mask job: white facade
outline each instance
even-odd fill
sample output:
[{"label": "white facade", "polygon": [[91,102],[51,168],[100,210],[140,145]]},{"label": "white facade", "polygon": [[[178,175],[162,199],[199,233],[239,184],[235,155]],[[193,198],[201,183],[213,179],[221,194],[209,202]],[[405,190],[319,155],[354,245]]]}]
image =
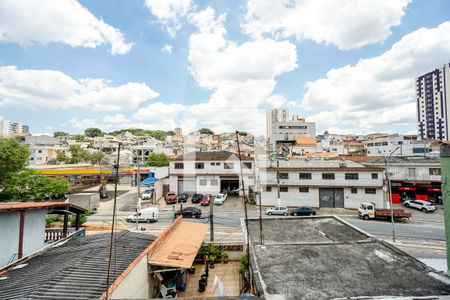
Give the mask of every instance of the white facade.
[{"label": "white facade", "polygon": [[279,161],[279,169],[275,161],[262,161],[258,169],[258,176],[260,181],[261,201],[262,205],[276,205],[278,201],[278,192],[277,171],[280,177],[279,181],[280,191],[280,204],[288,206],[334,207],[357,208],[361,202],[375,202],[379,207],[383,207],[383,193],[382,168],[367,168],[354,162],[305,160],[300,160]]},{"label": "white facade", "polygon": [[28,160],[28,165],[38,165],[47,164],[49,161],[57,159],[56,158],[57,151],[68,151],[70,147],[61,145],[59,140],[60,139],[48,136],[43,135],[39,136],[25,136],[20,138],[19,142],[28,146],[30,153]]},{"label": "white facade", "polygon": [[[216,194],[221,192],[240,189],[241,187],[240,164],[236,154],[223,151],[212,151],[210,152],[198,152],[197,157],[193,157],[194,153],[189,153],[185,158],[181,157],[170,161],[169,172],[169,178],[170,190],[178,194],[185,192],[189,194],[198,193],[206,194],[207,193]],[[254,163],[253,159],[247,157],[243,162],[243,172],[245,188],[247,190],[249,186],[254,186]],[[208,157],[203,157],[201,153],[208,153]]]},{"label": "white facade", "polygon": [[305,119],[294,116],[292,120],[272,123],[271,130],[271,135],[268,137],[271,151],[275,151],[280,145],[287,144],[291,145],[295,143],[295,139],[300,136],[304,136],[315,137],[316,133],[316,127],[314,122],[306,122]]},{"label": "white facade", "polygon": [[279,122],[284,122],[288,121],[289,116],[289,112],[288,109],[278,108],[277,109],[273,109],[267,110],[266,115],[266,129],[267,134],[266,136],[267,138],[271,137],[273,124]]},{"label": "white facade", "polygon": [[417,136],[412,136],[394,135],[383,138],[379,138],[374,140],[365,141],[364,143],[366,146],[367,156],[389,156],[392,152],[392,156],[417,156],[421,157],[428,156],[429,151],[430,153],[431,146],[430,142],[426,140],[417,140]]},{"label": "white facade", "polygon": [[9,121],[7,120],[0,120],[0,136],[8,136],[16,134],[29,133],[29,128],[28,126],[21,123]]},{"label": "white facade", "polygon": [[417,78],[416,79],[416,93],[418,113],[418,131],[419,135],[422,139],[427,138],[443,141],[448,141],[450,138],[449,130],[450,116],[450,62],[436,69]]}]

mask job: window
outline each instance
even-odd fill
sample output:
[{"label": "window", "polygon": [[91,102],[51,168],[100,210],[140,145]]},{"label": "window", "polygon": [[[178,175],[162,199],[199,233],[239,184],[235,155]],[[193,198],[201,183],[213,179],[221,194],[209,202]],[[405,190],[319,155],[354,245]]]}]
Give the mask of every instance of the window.
[{"label": "window", "polygon": [[357,188],[356,187],[352,187],[351,189],[351,193],[353,194],[357,194]]},{"label": "window", "polygon": [[411,177],[415,177],[416,175],[416,168],[408,168],[408,176]]},{"label": "window", "polygon": [[441,175],[441,169],[439,168],[429,168],[429,175]]},{"label": "window", "polygon": [[302,193],[309,193],[309,188],[307,187],[299,187],[299,192]]},{"label": "window", "polygon": [[42,150],[38,150],[38,153],[42,153]]},{"label": "window", "polygon": [[378,173],[372,173],[372,179],[378,179]]},{"label": "window", "polygon": [[299,173],[299,179],[310,180],[312,179],[311,173]]},{"label": "window", "polygon": [[345,179],[348,180],[358,180],[359,178],[359,174],[357,173],[345,173]]},{"label": "window", "polygon": [[175,163],[175,164],[174,168],[177,169],[184,169],[184,163]]},{"label": "window", "polygon": [[415,154],[422,154],[428,152],[426,148],[412,148],[412,152]]},{"label": "window", "polygon": [[207,184],[207,180],[199,180],[199,185],[202,186],[206,186]]},{"label": "window", "polygon": [[252,169],[252,163],[250,162],[244,162],[244,166],[249,169]]},{"label": "window", "polygon": [[288,187],[280,187],[280,192],[288,192]]},{"label": "window", "polygon": [[212,185],[210,186],[217,186],[218,184],[218,180],[214,179],[216,180],[211,180],[210,184]]},{"label": "window", "polygon": [[224,169],[234,169],[234,163],[224,163]]},{"label": "window", "polygon": [[204,169],[204,163],[195,163],[195,169]]},{"label": "window", "polygon": [[289,179],[289,173],[278,173],[279,180],[280,179]]},{"label": "window", "polygon": [[212,166],[220,166],[220,163],[218,162],[213,162],[209,164]]},{"label": "window", "polygon": [[265,191],[267,192],[271,192],[272,191],[272,187],[270,187],[266,186]]},{"label": "window", "polygon": [[376,189],[374,188],[365,188],[365,194],[376,194]]},{"label": "window", "polygon": [[322,173],[322,179],[325,180],[334,180],[335,178],[335,174],[333,173]]}]

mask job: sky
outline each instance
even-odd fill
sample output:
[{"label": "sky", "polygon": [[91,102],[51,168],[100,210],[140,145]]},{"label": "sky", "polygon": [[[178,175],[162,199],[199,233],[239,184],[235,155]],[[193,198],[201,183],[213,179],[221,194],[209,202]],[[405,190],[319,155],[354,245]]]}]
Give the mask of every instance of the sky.
[{"label": "sky", "polygon": [[316,124],[318,134],[324,132],[361,134],[375,132],[416,134],[416,113],[414,79],[450,61],[450,1],[444,0],[278,0],[217,0],[213,1],[173,0],[78,0],[1,0],[0,5],[0,119],[26,123],[33,134],[50,134],[56,131],[82,133],[87,127],[97,127],[107,132],[123,128],[137,128],[170,130],[181,126],[184,132],[206,127],[218,132],[242,130],[259,135],[264,133],[266,109],[284,107]]}]

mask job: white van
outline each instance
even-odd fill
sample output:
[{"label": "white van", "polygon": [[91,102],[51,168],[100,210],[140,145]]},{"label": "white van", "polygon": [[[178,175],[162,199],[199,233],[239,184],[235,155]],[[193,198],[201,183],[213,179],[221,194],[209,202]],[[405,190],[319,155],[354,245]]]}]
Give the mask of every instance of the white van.
[{"label": "white van", "polygon": [[145,208],[141,210],[137,213],[127,216],[127,222],[136,222],[136,217],[138,218],[138,222],[145,222],[149,223],[158,221],[159,216],[159,212],[158,208],[154,207],[148,207],[150,208]]}]

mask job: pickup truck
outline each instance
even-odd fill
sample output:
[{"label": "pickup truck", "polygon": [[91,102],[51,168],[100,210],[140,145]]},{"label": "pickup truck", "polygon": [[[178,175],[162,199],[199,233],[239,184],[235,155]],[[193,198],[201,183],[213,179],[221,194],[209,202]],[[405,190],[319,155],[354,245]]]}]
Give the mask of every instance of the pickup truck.
[{"label": "pickup truck", "polygon": [[[381,209],[375,208],[375,204],[373,203],[361,203],[361,204],[358,210],[359,217],[365,219],[365,220],[372,219],[381,219],[390,220],[391,216],[391,210],[389,209]],[[409,219],[411,217],[411,213],[407,212],[402,209],[393,209],[393,214],[394,220],[405,219],[405,218]]]}]

